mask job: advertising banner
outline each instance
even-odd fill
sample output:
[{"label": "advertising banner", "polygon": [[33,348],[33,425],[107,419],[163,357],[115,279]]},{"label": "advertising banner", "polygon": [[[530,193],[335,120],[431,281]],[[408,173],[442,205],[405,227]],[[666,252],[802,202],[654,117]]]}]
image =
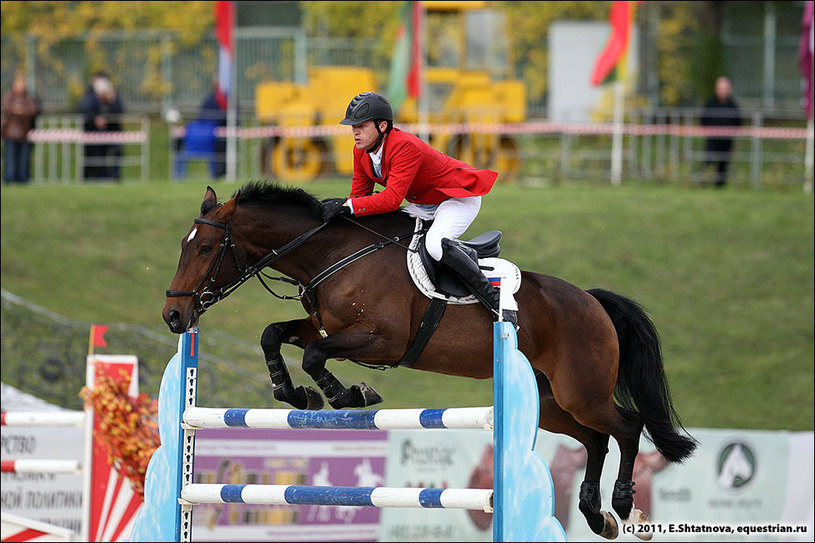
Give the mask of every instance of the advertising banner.
[{"label": "advertising banner", "polygon": [[[689,429],[700,444],[695,454],[682,465],[669,464],[644,437],[634,466],[635,506],[650,513],[655,541],[812,541],[814,468],[813,432]],[[239,483],[446,488],[492,488],[492,432],[476,430],[403,430],[381,431],[290,430],[222,430],[199,430],[196,443],[195,480],[201,483]],[[492,541],[492,514],[477,511],[429,509],[390,509],[306,506],[264,506],[233,504],[195,506],[193,540],[268,541]],[[551,470],[555,494],[555,514],[571,541],[606,541],[591,532],[578,508],[578,497],[586,463],[586,449],[570,437],[539,431],[535,448]],[[603,509],[611,511],[611,491],[618,472],[619,452],[612,438],[601,484]],[[623,539],[636,540],[628,527],[621,527]]]},{"label": "advertising banner", "polygon": [[[196,432],[195,483],[206,483],[339,486],[383,486],[388,443],[387,431],[380,431],[207,429]],[[198,541],[379,541],[381,509],[367,507],[218,504],[195,506],[193,536]]]},{"label": "advertising banner", "polygon": [[[1,480],[2,512],[46,523],[80,533],[82,526],[83,476],[78,474],[17,473],[3,472]],[[0,433],[2,440],[2,459],[56,459],[75,460],[83,457],[85,433],[80,427],[29,427],[1,426]],[[4,383],[2,387],[2,411],[7,412],[71,412],[14,388]]]}]

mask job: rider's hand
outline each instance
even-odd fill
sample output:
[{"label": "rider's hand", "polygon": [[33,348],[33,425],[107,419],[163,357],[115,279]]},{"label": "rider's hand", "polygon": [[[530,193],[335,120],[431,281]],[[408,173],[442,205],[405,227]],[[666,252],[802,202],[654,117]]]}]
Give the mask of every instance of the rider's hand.
[{"label": "rider's hand", "polygon": [[328,222],[341,215],[350,215],[351,211],[350,207],[344,205],[346,198],[330,198],[322,201],[322,207],[321,212],[323,221]]}]

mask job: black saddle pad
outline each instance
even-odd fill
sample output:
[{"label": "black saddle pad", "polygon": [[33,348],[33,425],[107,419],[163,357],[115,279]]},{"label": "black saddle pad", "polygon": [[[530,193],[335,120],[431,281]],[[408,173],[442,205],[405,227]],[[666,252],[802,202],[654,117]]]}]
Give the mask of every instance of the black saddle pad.
[{"label": "black saddle pad", "polygon": [[[456,297],[464,297],[472,293],[464,282],[447,266],[433,259],[427,252],[425,244],[425,237],[423,233],[418,245],[418,250],[422,263],[426,270],[431,281],[438,291],[446,295]],[[468,241],[458,240],[462,243],[476,250],[479,258],[487,258],[498,257],[500,253],[500,247],[499,243],[502,236],[502,231],[493,230],[484,233]]]}]

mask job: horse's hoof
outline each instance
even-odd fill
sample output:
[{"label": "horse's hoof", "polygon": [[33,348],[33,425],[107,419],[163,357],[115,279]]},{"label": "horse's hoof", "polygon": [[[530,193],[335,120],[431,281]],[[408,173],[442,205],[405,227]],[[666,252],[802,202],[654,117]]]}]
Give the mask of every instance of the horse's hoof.
[{"label": "horse's hoof", "polygon": [[314,388],[310,386],[301,386],[297,388],[302,389],[305,397],[305,407],[300,409],[313,410],[321,410],[324,406],[324,401],[322,395]]},{"label": "horse's hoof", "polygon": [[[633,508],[628,518],[625,522],[626,523],[634,525],[641,524],[650,524],[651,520],[647,514],[640,510]],[[643,532],[635,530],[634,534],[643,541],[650,541],[653,537],[653,531],[649,530]]]},{"label": "horse's hoof", "polygon": [[368,386],[364,383],[360,383],[359,385],[354,385],[351,387],[355,396],[361,403],[360,407],[366,407],[380,403],[384,400],[379,393],[373,388]]},{"label": "horse's hoof", "polygon": [[616,539],[619,535],[619,531],[618,524],[615,518],[609,512],[605,511],[601,511],[604,521],[604,525],[602,530],[600,536],[610,540]]}]

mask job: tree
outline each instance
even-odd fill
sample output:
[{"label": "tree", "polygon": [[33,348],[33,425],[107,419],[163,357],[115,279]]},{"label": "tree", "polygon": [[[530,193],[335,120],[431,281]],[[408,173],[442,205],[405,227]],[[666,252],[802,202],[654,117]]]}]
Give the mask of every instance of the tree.
[{"label": "tree", "polygon": [[[33,37],[37,45],[37,61],[40,68],[61,78],[68,89],[68,95],[75,101],[84,90],[86,80],[91,73],[102,70],[108,71],[115,82],[118,66],[110,65],[110,59],[98,39],[114,31],[172,30],[182,45],[197,43],[205,36],[210,36],[214,18],[212,1],[197,1],[133,2],[84,1],[71,2],[55,1],[26,1],[4,2],[0,3],[0,32],[18,58],[3,58],[14,66],[24,67],[25,61],[25,41]],[[155,43],[139,53],[144,56],[144,72],[141,79],[143,88],[150,94],[158,97],[167,91],[167,82],[162,81],[160,68],[161,44]],[[85,74],[72,73],[55,51],[58,44],[77,38],[83,38],[86,56],[83,60]],[[128,58],[118,57],[117,62],[128,63]]]}]

